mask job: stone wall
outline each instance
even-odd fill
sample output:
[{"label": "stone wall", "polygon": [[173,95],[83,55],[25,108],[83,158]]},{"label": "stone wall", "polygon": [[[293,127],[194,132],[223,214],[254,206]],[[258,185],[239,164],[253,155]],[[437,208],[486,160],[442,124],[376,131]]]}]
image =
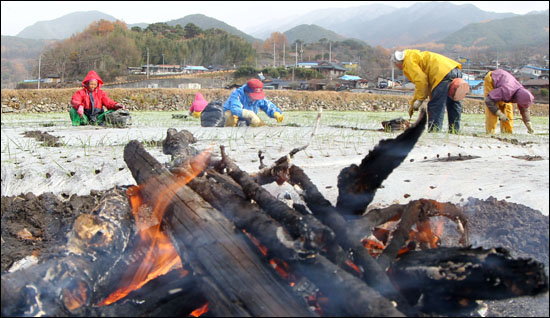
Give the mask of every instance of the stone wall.
[{"label": "stone wall", "polygon": [[[266,98],[273,102],[284,111],[295,110],[310,110],[314,111],[321,107],[325,110],[352,111],[372,111],[376,112],[391,111],[406,111],[408,107],[409,96],[391,95],[383,95],[371,93],[338,92],[330,91],[294,91],[275,90],[266,92]],[[104,88],[110,98],[127,106],[128,110],[167,111],[187,111],[191,105],[196,93],[200,91],[207,101],[220,100],[225,101],[232,91],[225,89],[203,89],[199,90],[187,89],[156,89],[138,88],[134,89],[114,88]],[[69,111],[71,97],[76,90],[72,89],[11,90],[7,89],[1,89],[1,101],[2,113],[17,112],[58,112]],[[463,102],[463,113],[469,114],[476,113],[480,114],[484,113],[484,104],[482,100],[466,98]],[[548,116],[548,104],[534,104],[531,108],[532,116]]]}]

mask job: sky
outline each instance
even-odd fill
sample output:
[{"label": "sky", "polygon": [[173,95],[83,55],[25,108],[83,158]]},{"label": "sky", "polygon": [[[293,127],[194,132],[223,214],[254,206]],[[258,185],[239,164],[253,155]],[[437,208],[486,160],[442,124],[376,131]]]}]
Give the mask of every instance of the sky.
[{"label": "sky", "polygon": [[[162,22],[182,18],[187,15],[200,13],[224,22],[250,34],[255,26],[263,24],[273,17],[282,18],[324,8],[346,8],[377,3],[381,3],[398,8],[405,8],[422,1],[270,1],[126,1],[1,1],[1,35],[15,36],[25,28],[37,22],[53,20],[73,12],[96,10],[112,16],[129,24]],[[545,10],[549,8],[549,1],[446,1],[456,4],[472,3],[481,10],[500,13],[509,12],[517,14],[523,14],[533,11]]]}]

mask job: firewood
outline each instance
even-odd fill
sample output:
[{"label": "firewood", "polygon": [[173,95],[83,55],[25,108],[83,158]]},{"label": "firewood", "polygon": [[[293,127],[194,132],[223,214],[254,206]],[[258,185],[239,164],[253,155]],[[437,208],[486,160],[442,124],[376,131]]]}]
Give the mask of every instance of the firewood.
[{"label": "firewood", "polygon": [[[388,300],[366,285],[358,278],[344,271],[324,257],[307,251],[301,251],[289,247],[298,245],[289,239],[281,239],[281,225],[269,217],[261,210],[239,196],[232,197],[229,190],[215,183],[196,178],[190,182],[190,186],[203,197],[217,207],[233,221],[237,227],[245,229],[267,247],[266,257],[276,257],[289,263],[290,268],[294,270],[296,275],[307,278],[313,283],[320,288],[324,295],[329,296],[333,309],[325,314],[332,315],[369,316],[378,316],[382,315],[399,316],[403,315]],[[210,176],[217,173],[209,170],[205,175]],[[289,255],[288,250],[295,251]]]},{"label": "firewood", "polygon": [[338,177],[337,185],[339,192],[336,207],[339,212],[348,217],[361,216],[374,197],[376,191],[393,170],[400,165],[407,156],[418,140],[424,130],[427,120],[426,112],[422,111],[416,123],[395,138],[383,140],[372,150],[364,158],[359,166],[353,164],[346,168],[342,169]]},{"label": "firewood", "polygon": [[395,300],[401,305],[406,306],[403,310],[407,311],[408,309],[398,291],[395,290],[384,270],[368,253],[361,243],[364,234],[357,232],[350,232],[351,228],[343,217],[321,193],[301,168],[293,165],[290,170],[290,183],[299,186],[303,191],[301,194],[310,209],[315,216],[334,230],[337,242],[343,247],[352,251],[355,263],[360,266],[363,273],[363,279],[373,288],[386,297]]},{"label": "firewood", "polygon": [[179,180],[167,170],[147,152],[138,141],[130,141],[125,147],[124,158],[138,184],[142,185],[140,192],[144,202],[153,205],[164,190],[166,197],[162,199],[166,205],[166,213],[163,218],[163,224],[179,254],[190,267],[197,278],[203,294],[214,308],[214,312],[222,315],[241,316],[257,316],[261,315],[276,316],[309,316],[314,315],[301,300],[296,299],[289,287],[277,274],[265,267],[264,262],[250,247],[241,234],[235,232],[233,224],[222,214],[187,186],[173,187]]},{"label": "firewood", "polygon": [[440,247],[421,251],[411,251],[402,255],[393,262],[388,272],[392,280],[409,301],[411,305],[418,305],[423,312],[436,314],[457,315],[469,312],[477,307],[476,300],[493,300],[524,296],[533,296],[548,292],[548,278],[542,263],[529,259],[513,259],[507,250],[500,248],[489,249],[465,247]]},{"label": "firewood", "polygon": [[103,289],[112,277],[109,270],[115,264],[121,260],[128,245],[133,236],[133,218],[124,191],[120,189],[114,189],[103,196],[91,214],[81,214],[76,220],[70,233],[67,245],[59,254],[48,257],[43,257],[38,263],[11,273],[2,274],[2,316],[40,315],[53,316],[80,315],[86,315],[91,306],[99,302],[104,295],[95,291]]},{"label": "firewood", "polygon": [[225,154],[223,145],[221,147],[222,155],[222,159],[221,163],[225,168],[228,174],[242,187],[245,194],[249,199],[253,199],[258,205],[272,217],[285,226],[292,235],[305,237],[308,247],[319,249],[328,244],[334,239],[334,235],[333,231],[323,224],[313,216],[299,214],[284,203],[275,198],[266,190],[254,181],[247,173],[243,171],[228,158]]},{"label": "firewood", "polygon": [[449,218],[458,223],[459,227],[461,227],[462,231],[459,243],[462,247],[468,245],[468,221],[465,215],[458,209],[454,205],[445,203],[440,203],[434,200],[421,199],[409,202],[404,208],[400,221],[396,230],[392,232],[390,241],[382,253],[378,258],[378,263],[384,268],[388,268],[393,260],[397,257],[399,251],[405,244],[409,237],[410,231],[414,224],[428,222],[428,217],[439,216],[444,216]]}]

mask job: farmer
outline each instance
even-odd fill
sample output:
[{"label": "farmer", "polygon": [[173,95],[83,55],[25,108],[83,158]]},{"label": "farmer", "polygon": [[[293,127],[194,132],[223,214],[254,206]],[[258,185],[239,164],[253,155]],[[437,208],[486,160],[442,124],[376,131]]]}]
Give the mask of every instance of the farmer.
[{"label": "farmer", "polygon": [[270,118],[275,118],[280,123],[283,119],[282,111],[270,101],[266,99],[263,90],[263,83],[257,79],[250,79],[246,84],[233,91],[223,106],[223,110],[226,118],[225,126],[236,126],[239,120],[243,120],[254,127],[263,126],[264,124],[257,114],[259,109],[263,110]]},{"label": "farmer", "polygon": [[[105,119],[105,115],[119,109],[126,110],[125,106],[110,99],[105,92],[100,89],[103,82],[97,73],[93,70],[91,70],[82,82],[84,88],[78,91],[72,96],[71,103],[72,106],[69,111],[71,120],[73,126],[92,124],[97,124],[102,125]],[[104,106],[108,109],[104,113],[103,106]]]},{"label": "farmer", "polygon": [[201,114],[201,113],[207,105],[208,103],[200,92],[197,92],[197,93],[193,102],[192,103],[191,107],[189,110],[189,114],[194,117],[196,118],[200,118]]},{"label": "farmer", "polygon": [[409,49],[402,51],[395,51],[392,55],[391,60],[415,86],[414,96],[410,101],[409,116],[419,109],[428,97],[430,98],[427,104],[428,122],[428,131],[431,132],[442,130],[445,108],[447,109],[448,117],[448,126],[449,132],[456,133],[460,130],[460,123],[462,108],[460,99],[464,97],[467,83],[461,83],[460,90],[461,96],[458,101],[449,96],[450,83],[457,78],[462,79],[461,64],[442,55],[427,51],[421,51],[414,49]]},{"label": "farmer", "polygon": [[486,117],[485,123],[487,134],[494,134],[497,126],[497,120],[500,120],[501,133],[513,133],[513,107],[512,103],[517,103],[522,119],[530,135],[534,132],[530,119],[530,113],[529,108],[535,97],[517,81],[515,77],[506,71],[498,68],[497,70],[488,72],[484,80],[485,113]]}]

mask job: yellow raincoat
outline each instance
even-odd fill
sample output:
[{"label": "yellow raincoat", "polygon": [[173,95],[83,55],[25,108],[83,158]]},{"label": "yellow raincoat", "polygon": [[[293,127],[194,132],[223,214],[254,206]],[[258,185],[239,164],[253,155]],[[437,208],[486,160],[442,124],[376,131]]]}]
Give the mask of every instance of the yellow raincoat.
[{"label": "yellow raincoat", "polygon": [[429,95],[431,98],[431,93],[436,86],[441,82],[450,71],[457,67],[461,68],[461,64],[440,54],[427,51],[421,51],[413,49],[404,50],[405,55],[403,63],[403,70],[404,74],[409,80],[415,84],[415,92],[413,98],[410,102],[412,106],[416,100],[425,100]]}]

